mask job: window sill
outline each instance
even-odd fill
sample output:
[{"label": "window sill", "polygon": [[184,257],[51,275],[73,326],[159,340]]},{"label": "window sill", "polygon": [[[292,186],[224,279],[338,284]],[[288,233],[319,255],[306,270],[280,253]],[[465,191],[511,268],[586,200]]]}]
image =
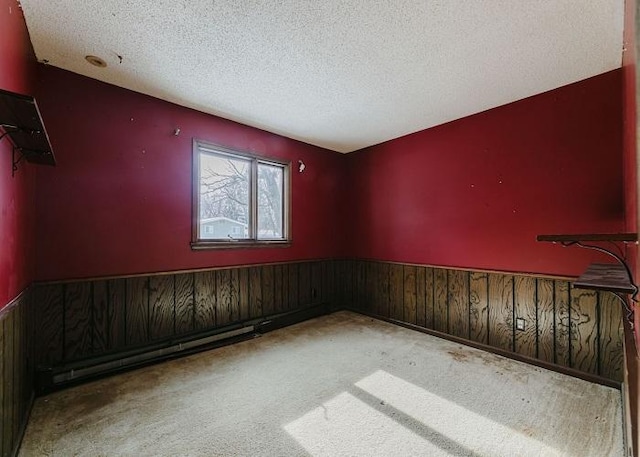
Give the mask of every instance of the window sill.
[{"label": "window sill", "polygon": [[241,241],[235,240],[231,241],[211,241],[199,240],[201,241],[191,242],[191,249],[194,250],[223,249],[233,249],[256,248],[263,248],[278,247],[283,248],[291,246],[291,240],[269,240],[259,241],[253,240]]}]

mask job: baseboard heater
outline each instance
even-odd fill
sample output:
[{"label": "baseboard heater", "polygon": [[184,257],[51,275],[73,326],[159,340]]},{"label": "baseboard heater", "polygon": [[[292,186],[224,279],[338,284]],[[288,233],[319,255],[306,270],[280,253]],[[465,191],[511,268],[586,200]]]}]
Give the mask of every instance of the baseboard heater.
[{"label": "baseboard heater", "polygon": [[241,336],[255,337],[255,325],[248,326],[201,338],[175,344],[152,350],[118,358],[114,360],[91,364],[85,364],[81,367],[67,369],[63,371],[52,373],[51,382],[51,387],[66,384],[83,379],[114,372],[127,368],[139,366],[152,361],[157,361],[166,359],[179,353],[184,354],[196,348],[205,349],[210,347],[215,343],[228,340],[238,341]]},{"label": "baseboard heater", "polygon": [[161,343],[141,349],[118,353],[80,361],[73,364],[41,370],[37,371],[36,390],[38,394],[43,394],[72,385],[150,364],[258,337],[264,333],[328,313],[329,309],[325,304],[300,310],[280,314],[219,329],[215,333],[202,336],[192,336],[178,341]]}]

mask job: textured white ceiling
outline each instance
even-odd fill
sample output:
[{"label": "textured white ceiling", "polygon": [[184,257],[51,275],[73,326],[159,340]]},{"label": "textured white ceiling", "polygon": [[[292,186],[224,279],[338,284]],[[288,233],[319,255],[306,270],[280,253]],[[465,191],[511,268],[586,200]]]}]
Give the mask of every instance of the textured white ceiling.
[{"label": "textured white ceiling", "polygon": [[[339,152],[349,152],[552,89],[617,68],[621,63],[624,0],[337,0],[21,0],[37,58],[67,70]],[[103,58],[109,65],[102,69],[89,65],[83,57],[90,54]]]}]

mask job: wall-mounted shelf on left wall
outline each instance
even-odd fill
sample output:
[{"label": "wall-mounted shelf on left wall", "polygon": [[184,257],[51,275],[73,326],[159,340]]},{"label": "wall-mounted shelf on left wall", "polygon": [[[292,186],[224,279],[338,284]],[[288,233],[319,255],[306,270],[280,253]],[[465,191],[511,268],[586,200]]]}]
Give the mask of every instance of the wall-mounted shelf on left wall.
[{"label": "wall-mounted shelf on left wall", "polygon": [[16,171],[19,163],[23,160],[32,163],[55,166],[55,157],[38,108],[35,99],[32,97],[7,91],[0,90],[0,139],[9,138],[13,145],[13,155],[12,160],[13,168],[12,173]]}]

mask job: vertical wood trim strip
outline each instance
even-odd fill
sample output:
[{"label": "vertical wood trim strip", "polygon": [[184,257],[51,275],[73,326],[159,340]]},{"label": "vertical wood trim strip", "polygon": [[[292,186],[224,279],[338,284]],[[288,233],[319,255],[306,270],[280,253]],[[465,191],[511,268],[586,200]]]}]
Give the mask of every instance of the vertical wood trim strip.
[{"label": "vertical wood trim strip", "polygon": [[590,373],[597,374],[598,343],[597,338],[597,324],[594,318],[597,313],[597,292],[590,290],[574,288],[571,293],[572,297],[570,310],[571,314],[571,363],[574,368]]},{"label": "vertical wood trim strip", "polygon": [[538,327],[536,307],[536,283],[535,278],[527,276],[514,276],[514,314],[515,318],[520,318],[525,320],[525,330],[517,330],[514,318],[514,340],[515,352],[524,355],[535,358],[537,353],[537,339]]},{"label": "vertical wood trim strip", "polygon": [[434,330],[435,330],[447,333],[448,329],[448,316],[447,295],[448,291],[447,278],[447,274],[446,270],[440,269],[434,269]]},{"label": "vertical wood trim strip", "polygon": [[619,299],[612,293],[604,292],[600,292],[600,299],[601,309],[599,325],[601,338],[599,343],[600,347],[601,360],[600,375],[612,379],[619,381],[623,381],[623,341],[624,337],[623,330],[623,306]]},{"label": "vertical wood trim strip", "polygon": [[571,323],[570,308],[570,290],[568,281],[556,280],[554,289],[555,299],[556,319],[555,356],[556,363],[563,366],[571,367],[571,346],[570,327]]},{"label": "vertical wood trim strip", "polygon": [[488,275],[489,279],[489,290],[488,294],[490,322],[489,332],[489,344],[502,349],[513,351],[514,344],[513,337],[513,277],[509,275],[496,274],[492,273]]},{"label": "vertical wood trim strip", "polygon": [[536,310],[538,326],[537,331],[537,350],[538,358],[548,362],[555,363],[555,321],[554,298],[554,281],[550,279],[545,279],[541,278],[536,281]]},{"label": "vertical wood trim strip", "polygon": [[417,311],[416,308],[416,267],[412,266],[405,266],[403,268],[403,303],[404,321],[412,324],[416,324]]},{"label": "vertical wood trim strip", "polygon": [[469,312],[470,328],[470,339],[488,345],[488,277],[487,273],[479,272],[471,272],[469,275],[469,294],[470,308]]},{"label": "vertical wood trim strip", "polygon": [[420,266],[416,268],[416,276],[415,280],[416,284],[416,324],[424,328],[427,320],[426,315],[426,271],[425,267]]}]

